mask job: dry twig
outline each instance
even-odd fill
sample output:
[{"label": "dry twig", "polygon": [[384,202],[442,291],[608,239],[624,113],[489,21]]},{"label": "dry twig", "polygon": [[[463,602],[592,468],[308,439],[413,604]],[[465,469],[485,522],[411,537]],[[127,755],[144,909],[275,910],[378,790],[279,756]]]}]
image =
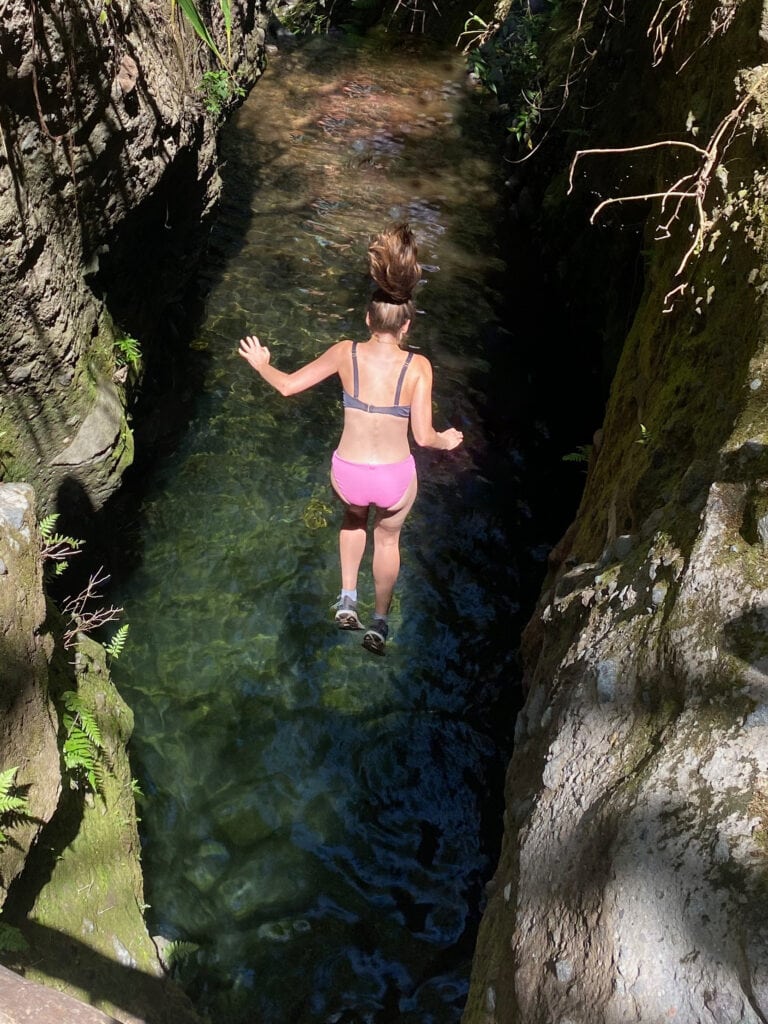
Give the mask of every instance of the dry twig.
[{"label": "dry twig", "polygon": [[101,567],[90,578],[83,590],[76,596],[67,598],[62,607],[63,614],[69,619],[70,625],[63,635],[63,645],[65,650],[76,646],[78,634],[92,632],[109,622],[117,620],[124,610],[120,607],[112,606],[93,609],[87,608],[90,603],[101,599],[101,595],[97,588],[108,582],[110,578]]},{"label": "dry twig", "polygon": [[[660,240],[670,236],[672,223],[677,219],[686,200],[693,201],[696,212],[692,227],[693,239],[674,274],[675,279],[680,277],[694,253],[701,251],[704,241],[714,222],[706,213],[705,200],[715,169],[722,161],[724,153],[734,136],[749,103],[754,99],[756,86],[753,85],[737,106],[722,119],[705,147],[678,140],[666,140],[633,147],[580,150],[575,154],[570,166],[568,194],[572,191],[574,170],[580,158],[586,155],[635,153],[660,148],[684,148],[695,152],[701,160],[699,169],[686,174],[662,191],[612,197],[601,201],[590,216],[590,224],[608,205],[627,202],[661,199],[661,215],[665,215],[670,204],[674,208],[666,220],[658,225],[656,238]],[[687,283],[683,283],[666,294],[665,302],[667,312],[671,297],[683,293]]]}]

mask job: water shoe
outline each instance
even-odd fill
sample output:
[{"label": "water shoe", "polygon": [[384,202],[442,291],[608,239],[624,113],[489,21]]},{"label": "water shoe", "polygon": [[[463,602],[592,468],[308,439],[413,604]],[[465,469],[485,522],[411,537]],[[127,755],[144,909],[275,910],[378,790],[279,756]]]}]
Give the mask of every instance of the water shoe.
[{"label": "water shoe", "polygon": [[358,630],[364,628],[357,612],[357,603],[348,596],[341,596],[333,606],[336,610],[334,620],[338,628],[348,630]]},{"label": "water shoe", "polygon": [[369,651],[379,655],[383,655],[386,641],[388,636],[388,626],[387,622],[379,618],[374,618],[372,623],[366,631],[363,638],[362,645]]}]

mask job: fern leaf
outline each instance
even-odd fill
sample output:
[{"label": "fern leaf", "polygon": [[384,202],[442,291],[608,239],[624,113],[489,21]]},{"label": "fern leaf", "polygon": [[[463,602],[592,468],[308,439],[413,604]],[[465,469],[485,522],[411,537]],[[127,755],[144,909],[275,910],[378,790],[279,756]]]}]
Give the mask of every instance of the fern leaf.
[{"label": "fern leaf", "polygon": [[40,522],[39,529],[42,540],[47,543],[52,539],[55,529],[56,524],[59,518],[59,513],[53,513],[44,517]]},{"label": "fern leaf", "polygon": [[29,809],[26,797],[17,795],[13,792],[15,776],[18,770],[18,766],[0,772],[0,826],[0,846],[9,840],[4,830],[27,819]]},{"label": "fern leaf", "polygon": [[27,802],[26,798],[10,795],[0,795],[0,815],[12,815],[15,813],[22,813],[26,812]]},{"label": "fern leaf", "polygon": [[8,794],[13,786],[16,773],[18,770],[18,766],[0,772],[0,795],[4,796]]},{"label": "fern leaf", "polygon": [[64,705],[74,718],[70,719],[67,715],[63,716],[65,728],[69,733],[79,728],[85,734],[96,748],[101,749],[103,745],[99,726],[93,712],[75,691],[66,691],[62,696]]},{"label": "fern leaf", "polygon": [[129,628],[129,624],[127,623],[120,627],[105,648],[107,655],[116,660],[119,658],[124,648]]},{"label": "fern leaf", "polygon": [[94,745],[86,734],[76,725],[65,741],[63,747],[63,752],[67,755],[74,757],[80,757],[91,760],[94,758]]},{"label": "fern leaf", "polygon": [[168,945],[165,951],[164,958],[169,968],[177,966],[186,960],[200,948],[197,944],[182,940],[175,940]]}]

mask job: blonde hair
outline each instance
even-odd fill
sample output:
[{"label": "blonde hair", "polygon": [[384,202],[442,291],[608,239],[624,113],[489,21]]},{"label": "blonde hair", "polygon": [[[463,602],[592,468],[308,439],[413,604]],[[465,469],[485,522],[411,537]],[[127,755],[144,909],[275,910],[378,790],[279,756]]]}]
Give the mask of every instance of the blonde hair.
[{"label": "blonde hair", "polygon": [[369,303],[367,312],[370,329],[374,332],[397,334],[406,322],[414,317],[415,309],[412,299],[412,293],[421,278],[421,267],[417,260],[417,245],[413,234],[408,224],[401,224],[390,228],[375,237],[368,247],[368,258],[370,274],[377,287]]}]

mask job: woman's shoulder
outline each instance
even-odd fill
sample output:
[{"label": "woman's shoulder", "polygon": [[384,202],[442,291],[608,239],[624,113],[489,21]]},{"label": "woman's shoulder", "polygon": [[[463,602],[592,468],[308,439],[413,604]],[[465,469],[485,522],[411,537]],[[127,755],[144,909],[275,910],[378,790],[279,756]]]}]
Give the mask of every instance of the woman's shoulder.
[{"label": "woman's shoulder", "polygon": [[341,358],[347,354],[351,349],[354,343],[352,340],[346,339],[342,339],[331,345],[328,351],[333,353],[337,358]]},{"label": "woman's shoulder", "polygon": [[432,366],[430,360],[422,354],[412,349],[410,351],[412,357],[411,362],[411,369],[417,373],[429,374],[431,377],[432,371]]}]

